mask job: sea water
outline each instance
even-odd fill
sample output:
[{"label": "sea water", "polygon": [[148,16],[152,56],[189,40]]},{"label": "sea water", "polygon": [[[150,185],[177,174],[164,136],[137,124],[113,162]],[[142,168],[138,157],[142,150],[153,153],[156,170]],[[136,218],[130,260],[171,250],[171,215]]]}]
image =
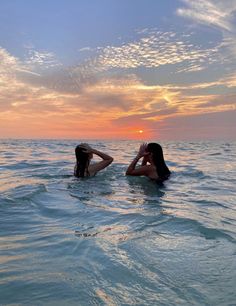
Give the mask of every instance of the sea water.
[{"label": "sea water", "polygon": [[89,179],[79,179],[72,176],[75,161],[74,148],[81,140],[0,140],[0,305],[181,305],[236,305],[236,143],[224,142],[162,142],[167,164],[172,172],[170,179],[160,186],[144,177],[125,177],[125,170],[137,152],[140,142],[136,141],[89,141],[90,145],[114,157],[114,162],[106,169]]}]

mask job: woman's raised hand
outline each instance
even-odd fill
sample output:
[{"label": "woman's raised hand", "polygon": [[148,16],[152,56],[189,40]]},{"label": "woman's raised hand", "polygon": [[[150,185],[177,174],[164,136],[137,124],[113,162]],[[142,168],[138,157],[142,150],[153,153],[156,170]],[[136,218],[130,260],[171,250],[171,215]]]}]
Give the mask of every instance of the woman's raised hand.
[{"label": "woman's raised hand", "polygon": [[91,146],[90,146],[86,143],[82,143],[81,142],[80,147],[83,148],[85,153],[92,153],[92,149],[93,150]]},{"label": "woman's raised hand", "polygon": [[147,146],[147,143],[142,143],[144,144],[140,145],[139,151],[137,155],[137,157],[139,157],[140,158],[149,154],[146,150]]}]

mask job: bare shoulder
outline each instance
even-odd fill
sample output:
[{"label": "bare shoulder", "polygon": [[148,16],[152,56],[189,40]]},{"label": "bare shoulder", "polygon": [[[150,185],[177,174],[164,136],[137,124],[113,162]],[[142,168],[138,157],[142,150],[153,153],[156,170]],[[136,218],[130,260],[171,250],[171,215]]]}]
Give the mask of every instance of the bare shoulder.
[{"label": "bare shoulder", "polygon": [[144,167],[145,175],[149,177],[154,177],[152,176],[156,177],[157,175],[156,168],[151,165],[146,165],[141,167]]},{"label": "bare shoulder", "polygon": [[155,166],[149,165],[148,175],[147,176],[151,179],[158,179],[158,176],[157,171]]}]

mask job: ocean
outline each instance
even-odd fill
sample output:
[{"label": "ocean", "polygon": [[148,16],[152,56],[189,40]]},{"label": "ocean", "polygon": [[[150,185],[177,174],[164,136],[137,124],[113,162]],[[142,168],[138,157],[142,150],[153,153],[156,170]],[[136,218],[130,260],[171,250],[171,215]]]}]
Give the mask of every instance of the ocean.
[{"label": "ocean", "polygon": [[166,162],[172,173],[170,179],[160,186],[144,177],[125,177],[125,170],[139,148],[140,141],[87,141],[90,145],[114,157],[114,162],[106,169],[89,179],[79,179],[72,176],[75,162],[74,148],[81,140],[0,140],[0,305],[86,305],[236,305],[236,143],[223,141],[183,142],[160,142],[163,147]]}]

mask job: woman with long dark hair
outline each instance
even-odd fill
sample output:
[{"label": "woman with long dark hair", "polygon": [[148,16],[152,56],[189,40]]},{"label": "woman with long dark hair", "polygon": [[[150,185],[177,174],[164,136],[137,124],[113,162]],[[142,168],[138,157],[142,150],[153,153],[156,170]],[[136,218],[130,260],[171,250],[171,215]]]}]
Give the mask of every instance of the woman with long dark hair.
[{"label": "woman with long dark hair", "polygon": [[[74,175],[77,177],[88,177],[93,176],[99,171],[105,168],[110,164],[112,163],[113,159],[112,157],[91,147],[87,144],[86,143],[82,143],[75,148],[76,163],[74,171]],[[102,161],[92,164],[90,164],[91,161],[93,157],[93,153],[94,154],[102,158]]]},{"label": "woman with long dark hair", "polygon": [[[139,151],[137,155],[127,168],[126,175],[137,176],[146,176],[161,183],[167,179],[168,179],[171,173],[167,166],[165,162],[162,148],[160,144],[156,143],[151,143],[147,144],[145,143],[140,146],[140,147]],[[136,167],[136,166],[138,162],[141,158],[143,158],[142,163],[140,167]]]}]

